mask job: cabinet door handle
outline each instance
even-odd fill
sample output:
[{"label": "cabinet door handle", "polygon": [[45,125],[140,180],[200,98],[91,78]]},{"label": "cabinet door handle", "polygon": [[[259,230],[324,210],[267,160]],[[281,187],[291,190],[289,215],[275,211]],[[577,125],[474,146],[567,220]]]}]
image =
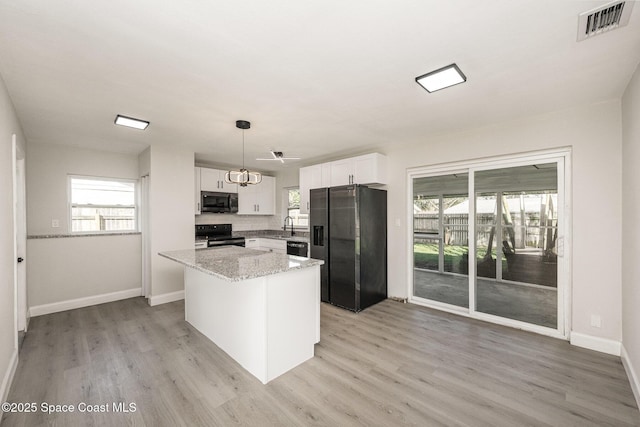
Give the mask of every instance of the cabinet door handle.
[{"label": "cabinet door handle", "polygon": [[197,203],[197,211],[200,211],[201,210],[200,205],[200,203]]},{"label": "cabinet door handle", "polygon": [[310,202],[307,202],[307,210],[311,209],[310,208]]},{"label": "cabinet door handle", "polygon": [[259,213],[259,203],[257,206],[257,210]]}]

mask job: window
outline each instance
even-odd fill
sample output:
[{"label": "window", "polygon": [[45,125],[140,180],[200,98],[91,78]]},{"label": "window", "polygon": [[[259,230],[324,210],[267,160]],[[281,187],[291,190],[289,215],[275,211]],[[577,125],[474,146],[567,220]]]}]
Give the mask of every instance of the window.
[{"label": "window", "polygon": [[136,182],[131,180],[126,180],[84,177],[69,177],[70,197],[71,233],[137,231]]},{"label": "window", "polygon": [[293,217],[293,223],[294,227],[309,227],[309,221],[308,214],[300,214],[300,193],[299,188],[291,188],[286,190],[288,203],[287,206],[287,216]]}]

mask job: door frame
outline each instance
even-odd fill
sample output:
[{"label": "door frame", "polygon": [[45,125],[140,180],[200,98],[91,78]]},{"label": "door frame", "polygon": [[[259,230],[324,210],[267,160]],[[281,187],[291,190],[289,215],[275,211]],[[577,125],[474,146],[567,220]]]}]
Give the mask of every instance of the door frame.
[{"label": "door frame", "polygon": [[[408,274],[407,293],[409,302],[473,318],[567,340],[569,336],[571,323],[570,315],[571,311],[572,244],[571,175],[571,147],[562,147],[556,149],[546,150],[432,165],[407,169],[407,268]],[[475,217],[475,172],[501,168],[521,166],[545,162],[558,162],[558,263],[557,310],[558,323],[556,329],[541,326],[476,311],[476,274],[469,274],[469,308],[461,307],[413,296],[414,277],[413,264],[413,180],[418,178],[465,172],[469,173],[468,187],[469,201],[469,272],[476,272],[475,241]]]},{"label": "door frame", "polygon": [[[13,235],[14,257],[15,266],[14,271],[14,323],[16,346],[18,341],[18,332],[27,330],[29,317],[28,312],[26,281],[26,199],[25,153],[18,143],[16,134],[12,134],[12,169],[13,191]],[[17,257],[21,257],[25,260],[21,263],[17,263]]]}]

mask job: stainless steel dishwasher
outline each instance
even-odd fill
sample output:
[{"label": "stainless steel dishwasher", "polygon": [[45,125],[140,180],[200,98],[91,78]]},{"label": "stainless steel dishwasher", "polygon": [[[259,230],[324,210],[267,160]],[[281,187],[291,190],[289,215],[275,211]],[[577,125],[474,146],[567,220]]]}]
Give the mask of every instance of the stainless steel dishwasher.
[{"label": "stainless steel dishwasher", "polygon": [[287,242],[287,255],[293,255],[305,257],[308,257],[308,242],[293,241],[289,240]]}]

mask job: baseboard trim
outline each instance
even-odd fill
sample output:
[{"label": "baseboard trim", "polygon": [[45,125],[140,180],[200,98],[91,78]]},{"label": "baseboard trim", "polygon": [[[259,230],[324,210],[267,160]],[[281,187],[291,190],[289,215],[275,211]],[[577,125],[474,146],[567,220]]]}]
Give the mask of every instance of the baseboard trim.
[{"label": "baseboard trim", "polygon": [[184,290],[168,293],[157,295],[149,296],[148,301],[150,306],[154,306],[158,305],[172,302],[182,300],[185,298]]},{"label": "baseboard trim", "polygon": [[622,363],[629,378],[630,384],[638,407],[640,407],[640,378],[637,374],[634,368],[627,352],[623,344],[621,347],[621,357]]},{"label": "baseboard trim", "polygon": [[574,332],[571,332],[570,337],[570,343],[573,345],[612,355],[619,356],[621,355],[621,342],[617,341],[593,336]]},{"label": "baseboard trim", "polygon": [[[9,364],[5,373],[3,379],[2,383],[0,387],[0,402],[6,402],[7,400],[11,385],[17,369],[18,363],[18,349],[14,348],[12,355],[10,359]],[[0,410],[0,423],[2,420],[3,412]]]},{"label": "baseboard trim", "polygon": [[59,312],[95,305],[126,299],[142,295],[142,288],[133,288],[126,290],[103,294],[80,298],[53,303],[35,306],[29,308],[30,317],[34,317]]}]

